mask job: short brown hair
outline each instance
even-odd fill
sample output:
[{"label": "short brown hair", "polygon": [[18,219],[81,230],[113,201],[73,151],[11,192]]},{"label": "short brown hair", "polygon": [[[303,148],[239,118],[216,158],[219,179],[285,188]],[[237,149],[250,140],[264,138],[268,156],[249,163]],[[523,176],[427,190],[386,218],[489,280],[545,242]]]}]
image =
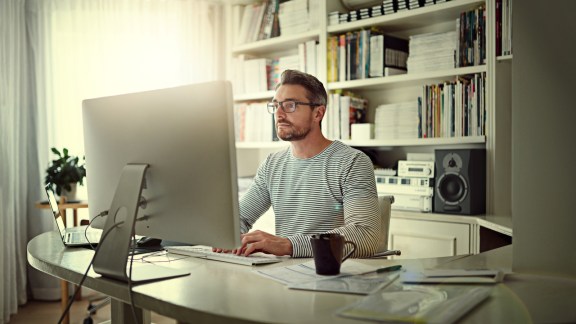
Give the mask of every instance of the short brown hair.
[{"label": "short brown hair", "polygon": [[286,70],[281,74],[281,79],[279,83],[276,87],[277,90],[281,85],[299,85],[303,87],[307,90],[307,99],[312,103],[318,104],[326,106],[327,100],[327,94],[325,89],[323,85],[317,78],[312,75],[296,70]]}]

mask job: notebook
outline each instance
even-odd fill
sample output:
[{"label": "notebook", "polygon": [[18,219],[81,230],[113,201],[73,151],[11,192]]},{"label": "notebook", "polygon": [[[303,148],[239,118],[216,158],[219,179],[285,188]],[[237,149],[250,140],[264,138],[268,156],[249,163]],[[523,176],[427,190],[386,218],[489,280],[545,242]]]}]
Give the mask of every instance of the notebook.
[{"label": "notebook", "polygon": [[98,244],[103,230],[101,230],[91,228],[86,232],[86,226],[81,226],[69,228],[65,227],[61,213],[58,207],[58,204],[53,191],[49,186],[46,186],[45,190],[48,197],[48,201],[55,219],[56,225],[65,246],[86,246]]}]

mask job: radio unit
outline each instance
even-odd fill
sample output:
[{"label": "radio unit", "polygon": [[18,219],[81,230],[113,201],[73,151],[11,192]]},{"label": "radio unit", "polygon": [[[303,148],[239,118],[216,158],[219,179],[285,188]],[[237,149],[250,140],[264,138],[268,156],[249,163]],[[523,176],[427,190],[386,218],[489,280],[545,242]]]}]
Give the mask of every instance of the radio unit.
[{"label": "radio unit", "polygon": [[425,161],[399,160],[398,163],[398,176],[403,177],[417,177],[434,178],[434,161]]}]

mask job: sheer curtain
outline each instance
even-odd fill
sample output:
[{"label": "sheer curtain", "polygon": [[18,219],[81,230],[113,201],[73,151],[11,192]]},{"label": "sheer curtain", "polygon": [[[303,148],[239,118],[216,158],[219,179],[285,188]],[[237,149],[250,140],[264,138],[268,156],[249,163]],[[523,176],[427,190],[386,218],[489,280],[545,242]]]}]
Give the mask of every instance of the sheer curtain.
[{"label": "sheer curtain", "polygon": [[[82,127],[81,104],[83,99],[213,80],[224,78],[225,46],[223,7],[219,2],[199,0],[0,0],[0,233],[3,237],[0,241],[0,324],[26,300],[26,241],[41,233],[53,229],[53,222],[47,214],[34,208],[34,202],[42,198],[42,185],[45,169],[52,158],[49,147],[67,147],[74,155],[84,155]],[[59,299],[59,287],[56,281],[30,269],[28,279],[33,298]],[[86,198],[86,192],[80,188],[80,198]]]},{"label": "sheer curtain", "polygon": [[27,172],[30,165],[34,166],[28,147],[33,133],[32,120],[33,111],[30,98],[33,95],[29,86],[30,70],[27,61],[28,53],[26,41],[25,14],[25,0],[0,0],[0,238],[0,323],[8,322],[9,316],[17,311],[17,306],[26,301],[26,269],[27,215],[32,207],[28,193],[29,179],[35,177]]}]

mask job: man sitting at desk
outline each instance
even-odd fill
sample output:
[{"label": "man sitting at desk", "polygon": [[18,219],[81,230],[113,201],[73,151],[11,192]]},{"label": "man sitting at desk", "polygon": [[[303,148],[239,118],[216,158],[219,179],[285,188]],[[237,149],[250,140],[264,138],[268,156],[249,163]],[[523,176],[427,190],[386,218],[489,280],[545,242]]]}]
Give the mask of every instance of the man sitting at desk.
[{"label": "man sitting at desk", "polygon": [[[278,138],[291,143],[288,149],[269,155],[259,168],[252,184],[240,202],[240,215],[242,246],[234,253],[248,255],[255,252],[264,252],[276,255],[290,255],[294,257],[312,257],[310,235],[321,233],[339,233],[358,245],[353,257],[368,257],[379,251],[378,243],[382,241],[381,220],[378,210],[378,204],[373,167],[370,159],[362,152],[337,141],[331,141],[324,137],[321,131],[321,122],[326,112],[327,95],[322,83],[312,75],[293,70],[287,70],[282,73],[281,79],[272,102],[268,104],[268,111],[274,114]],[[275,213],[276,235],[260,231],[248,232],[259,217],[267,211],[271,205]],[[223,249],[214,249],[219,253]]]}]

